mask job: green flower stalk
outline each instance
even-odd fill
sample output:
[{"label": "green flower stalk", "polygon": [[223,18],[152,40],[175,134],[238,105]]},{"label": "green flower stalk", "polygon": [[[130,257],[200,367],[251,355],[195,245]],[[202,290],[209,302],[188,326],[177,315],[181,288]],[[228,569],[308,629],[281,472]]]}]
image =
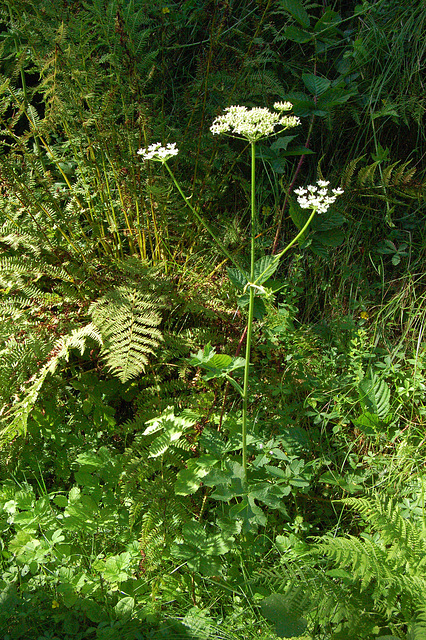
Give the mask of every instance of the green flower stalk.
[{"label": "green flower stalk", "polygon": [[226,109],[224,114],[215,118],[210,130],[214,134],[225,134],[247,140],[251,146],[251,238],[249,292],[249,307],[247,325],[245,360],[243,388],[242,443],[242,460],[244,472],[244,478],[247,485],[247,433],[249,389],[249,373],[254,312],[255,291],[257,286],[255,279],[255,219],[256,215],[255,194],[255,146],[257,141],[270,137],[276,133],[276,127],[284,130],[300,125],[300,119],[294,116],[283,115],[283,112],[292,110],[292,104],[288,102],[274,104],[277,113],[272,112],[265,108],[257,107],[249,109],[243,106],[232,106]]},{"label": "green flower stalk", "polygon": [[317,185],[296,189],[299,205],[303,208],[310,209],[311,213],[303,227],[291,242],[268,262],[265,271],[255,278],[255,245],[256,229],[255,225],[256,213],[255,150],[256,142],[282,131],[299,125],[301,121],[297,117],[283,114],[293,109],[290,102],[278,102],[274,104],[275,113],[266,108],[256,107],[249,109],[243,106],[232,106],[225,109],[225,113],[215,119],[210,129],[213,134],[224,134],[246,140],[251,145],[251,231],[250,254],[250,274],[245,272],[227,250],[205,220],[192,205],[180,187],[167,163],[178,151],[175,144],[168,144],[164,147],[159,143],[154,143],[146,149],[141,149],[137,152],[145,159],[160,162],[165,166],[181,196],[196,217],[206,229],[227,258],[237,267],[247,280],[246,289],[249,289],[249,308],[248,313],[243,387],[241,392],[243,404],[242,427],[242,458],[244,473],[244,479],[247,486],[247,436],[249,389],[249,373],[254,313],[255,292],[264,290],[262,286],[269,273],[273,273],[279,261],[285,254],[304,234],[316,213],[324,213],[343,191],[339,189],[328,190],[329,182],[318,180]]}]

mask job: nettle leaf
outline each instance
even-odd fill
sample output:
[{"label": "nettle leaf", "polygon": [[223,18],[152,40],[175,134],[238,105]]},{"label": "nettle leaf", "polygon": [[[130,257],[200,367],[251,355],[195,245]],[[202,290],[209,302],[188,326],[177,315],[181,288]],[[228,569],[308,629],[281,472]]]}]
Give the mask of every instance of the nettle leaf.
[{"label": "nettle leaf", "polygon": [[310,27],[310,19],[308,14],[301,3],[297,0],[279,0],[279,5],[284,9],[289,12],[294,19],[303,27]]},{"label": "nettle leaf", "polygon": [[305,86],[311,94],[315,96],[319,96],[322,94],[330,87],[331,81],[325,78],[320,77],[312,74],[302,74],[302,80]]}]

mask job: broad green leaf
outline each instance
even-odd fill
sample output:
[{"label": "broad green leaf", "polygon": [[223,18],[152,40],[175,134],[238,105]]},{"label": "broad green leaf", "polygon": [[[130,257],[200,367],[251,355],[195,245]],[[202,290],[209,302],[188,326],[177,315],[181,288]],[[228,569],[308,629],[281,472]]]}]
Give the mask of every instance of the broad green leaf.
[{"label": "broad green leaf", "polygon": [[242,290],[247,283],[247,279],[245,274],[238,269],[234,268],[228,268],[227,270],[229,279],[238,289]]},{"label": "broad green leaf", "polygon": [[320,109],[330,110],[337,105],[345,103],[350,98],[356,93],[352,90],[349,90],[337,88],[334,89],[330,88],[321,95],[318,98],[316,105]]},{"label": "broad green leaf", "polygon": [[202,479],[207,475],[210,469],[218,460],[212,456],[206,454],[195,459],[190,459],[187,463],[187,468],[179,471],[177,477],[175,484],[175,495],[190,495],[196,492],[202,483]]},{"label": "broad green leaf", "polygon": [[[301,230],[306,223],[308,219],[310,213],[307,209],[302,209],[294,198],[290,198],[290,202],[289,211],[291,218],[298,230]],[[301,245],[306,238],[309,232],[309,227],[304,234],[299,240],[299,245]]]},{"label": "broad green leaf", "polygon": [[280,6],[291,14],[291,15],[301,26],[306,28],[310,26],[310,20],[308,14],[299,0],[278,0]]},{"label": "broad green leaf", "polygon": [[79,607],[82,611],[92,622],[97,623],[103,622],[107,617],[107,615],[103,609],[95,600],[85,597],[83,598],[79,598]]},{"label": "broad green leaf", "polygon": [[122,582],[132,577],[128,571],[130,564],[130,553],[126,552],[121,553],[121,554],[107,558],[105,562],[105,566],[102,572],[103,578],[109,582],[114,583]]},{"label": "broad green leaf", "polygon": [[59,507],[63,508],[67,506],[68,504],[68,500],[66,496],[60,495],[58,495],[53,498],[53,502]]},{"label": "broad green leaf", "polygon": [[261,508],[255,503],[255,499],[250,493],[244,495],[241,501],[235,504],[230,508],[229,513],[230,517],[235,518],[242,521],[242,530],[244,533],[251,531],[259,526],[266,526],[267,522],[267,519]]},{"label": "broad green leaf", "polygon": [[114,610],[118,618],[129,618],[131,615],[135,606],[135,598],[127,596],[123,598],[115,605]]},{"label": "broad green leaf", "polygon": [[302,74],[302,80],[304,84],[310,93],[315,96],[319,96],[325,92],[329,88],[331,81],[325,78],[320,77],[312,74]]},{"label": "broad green leaf", "polygon": [[267,281],[275,272],[279,265],[279,260],[276,259],[276,256],[271,255],[267,256],[264,256],[255,262],[254,267],[254,281],[256,285],[261,285]]},{"label": "broad green leaf", "polygon": [[[254,318],[257,320],[261,320],[265,316],[266,312],[266,307],[261,297],[255,295],[254,304]],[[249,292],[238,298],[238,305],[240,308],[244,308],[248,306],[249,302]]]},{"label": "broad green leaf", "polygon": [[377,414],[381,418],[385,418],[390,409],[390,390],[387,384],[383,379],[379,379],[373,372],[370,377],[364,378],[359,385],[360,404],[367,409],[370,413]]}]

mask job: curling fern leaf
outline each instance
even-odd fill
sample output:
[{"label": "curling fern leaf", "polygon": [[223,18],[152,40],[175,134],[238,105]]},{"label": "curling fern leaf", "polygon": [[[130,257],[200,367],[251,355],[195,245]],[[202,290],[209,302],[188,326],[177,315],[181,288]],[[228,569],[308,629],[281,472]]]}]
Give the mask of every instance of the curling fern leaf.
[{"label": "curling fern leaf", "polygon": [[148,362],[148,355],[154,354],[162,338],[162,332],[157,328],[161,321],[161,317],[158,312],[160,303],[150,296],[128,286],[122,286],[114,289],[92,305],[91,310],[93,322],[100,330],[104,341],[104,345],[101,353],[110,369],[123,383],[143,373]]}]

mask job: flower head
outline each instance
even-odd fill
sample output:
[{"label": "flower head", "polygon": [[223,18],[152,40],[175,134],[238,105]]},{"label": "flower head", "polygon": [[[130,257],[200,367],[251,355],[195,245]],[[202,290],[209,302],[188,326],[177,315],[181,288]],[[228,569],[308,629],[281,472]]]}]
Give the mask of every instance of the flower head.
[{"label": "flower head", "polygon": [[328,189],[329,181],[318,180],[316,185],[310,185],[306,188],[300,188],[293,190],[298,196],[297,200],[301,208],[314,209],[319,213],[325,213],[328,209],[330,205],[334,203],[337,197],[343,193],[342,188],[332,189],[331,194]]},{"label": "flower head", "polygon": [[274,105],[274,109],[278,111],[290,111],[293,107],[292,103],[291,103],[287,101],[283,102],[275,102]]},{"label": "flower head", "polygon": [[293,116],[283,116],[278,113],[274,113],[263,107],[256,107],[249,109],[244,106],[232,106],[225,109],[225,113],[215,119],[210,129],[213,134],[229,133],[231,135],[244,138],[251,142],[255,142],[263,138],[269,137],[275,133],[275,127],[280,126],[286,129],[300,124],[300,120]]},{"label": "flower head", "polygon": [[149,160],[160,161],[158,162],[164,163],[172,157],[178,154],[178,150],[175,143],[171,144],[167,144],[165,147],[160,144],[162,143],[155,143],[150,145],[147,149],[139,149],[137,153],[142,156],[144,161]]}]

